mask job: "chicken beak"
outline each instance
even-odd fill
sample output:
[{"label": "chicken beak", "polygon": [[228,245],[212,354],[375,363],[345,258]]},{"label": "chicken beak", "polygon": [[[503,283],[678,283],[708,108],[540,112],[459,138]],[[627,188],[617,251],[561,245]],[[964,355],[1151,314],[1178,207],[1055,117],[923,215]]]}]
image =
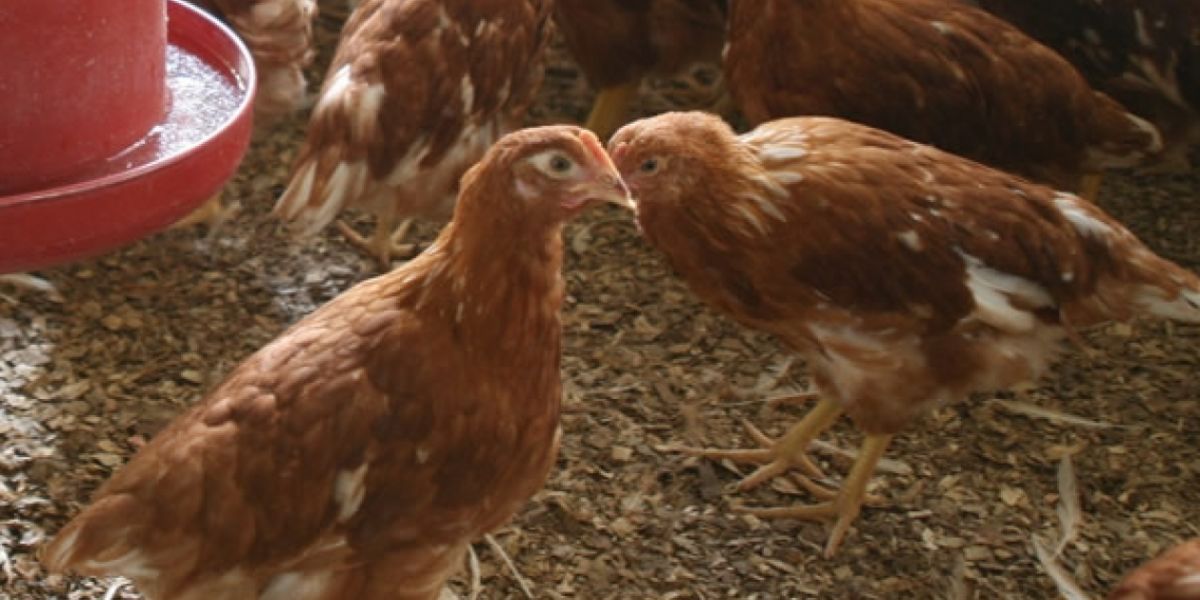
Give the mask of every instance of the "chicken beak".
[{"label": "chicken beak", "polygon": [[580,134],[581,141],[594,160],[598,172],[592,179],[590,183],[591,191],[596,199],[614,204],[630,210],[635,208],[630,192],[621,177],[615,165],[596,136],[588,130],[582,130]]}]

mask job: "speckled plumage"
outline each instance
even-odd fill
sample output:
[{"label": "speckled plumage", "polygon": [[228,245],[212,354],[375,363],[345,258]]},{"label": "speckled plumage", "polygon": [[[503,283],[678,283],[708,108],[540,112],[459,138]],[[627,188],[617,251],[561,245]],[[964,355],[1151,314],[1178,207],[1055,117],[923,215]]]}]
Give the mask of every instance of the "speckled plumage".
[{"label": "speckled plumage", "polygon": [[306,98],[306,83],[303,70],[311,61],[314,55],[312,23],[317,11],[316,0],[194,0],[197,4],[213,10],[228,22],[244,41],[251,52],[258,70],[259,83],[255,103],[256,118],[270,120],[287,114],[299,108]]},{"label": "speckled plumage", "polygon": [[732,5],[725,68],[728,85],[743,112],[753,125],[781,117],[814,115],[835,116],[875,127],[1065,189],[1075,189],[1081,175],[1106,169],[1135,166],[1162,147],[1155,127],[1130,114],[1109,97],[1094,91],[1066,60],[998,18],[958,0],[765,0],[758,2],[737,0]]},{"label": "speckled plumage", "polygon": [[[455,217],[430,249],[403,267],[353,287],[302,320],[239,365],[200,402],[157,435],[99,490],[91,503],[40,552],[49,570],[127,576],[149,600],[352,600],[435,599],[472,540],[505,523],[542,484],[558,450],[562,223],[595,199],[624,199],[626,193],[596,138],[571,126],[520,131],[501,140],[465,178]],[[573,170],[550,173],[546,157],[566,157]]]},{"label": "speckled plumage", "polygon": [[402,217],[447,218],[452,211],[458,178],[497,139],[516,126],[540,84],[551,7],[548,0],[365,0],[355,10],[344,27],[340,43],[311,117],[307,137],[295,162],[292,178],[274,210],[302,235],[312,235],[327,225],[345,208],[360,208],[376,214],[386,236]]},{"label": "speckled plumage", "polygon": [[993,391],[1035,382],[1046,371],[1073,328],[1142,315],[1200,323],[1200,276],[1155,255],[1119,223],[1086,201],[876,129],[833,118],[813,117],[772,120],[739,137],[717,117],[701,113],[672,113],[630,124],[613,135],[609,150],[635,196],[639,229],[705,302],[743,324],[775,335],[804,358],[817,392],[870,436],[890,436],[935,404],[965,400],[972,391]]},{"label": "speckled plumage", "polygon": [[1134,112],[1153,121],[1164,135],[1166,159],[1186,168],[1188,146],[1200,143],[1200,3],[1193,1],[1165,0],[1045,0],[1038,2],[1023,0],[977,0],[982,7],[1008,20],[1041,42],[1055,49],[1074,64],[1093,85],[1111,95]]}]

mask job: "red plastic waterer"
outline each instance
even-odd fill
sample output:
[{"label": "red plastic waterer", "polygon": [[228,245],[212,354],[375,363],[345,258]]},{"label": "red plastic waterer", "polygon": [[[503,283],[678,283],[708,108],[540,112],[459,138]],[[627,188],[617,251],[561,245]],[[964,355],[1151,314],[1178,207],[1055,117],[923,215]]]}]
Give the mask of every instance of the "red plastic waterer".
[{"label": "red plastic waterer", "polygon": [[210,15],[183,0],[166,0],[166,14],[161,0],[0,0],[0,273],[44,268],[83,259],[119,248],[169,226],[211,197],[234,173],[250,142],[256,76],[250,52],[234,33]]},{"label": "red plastic waterer", "polygon": [[0,195],[28,191],[62,179],[137,142],[163,117],[167,101],[165,69],[167,35],[166,0],[22,0],[0,2],[0,22],[6,25],[0,39]]}]

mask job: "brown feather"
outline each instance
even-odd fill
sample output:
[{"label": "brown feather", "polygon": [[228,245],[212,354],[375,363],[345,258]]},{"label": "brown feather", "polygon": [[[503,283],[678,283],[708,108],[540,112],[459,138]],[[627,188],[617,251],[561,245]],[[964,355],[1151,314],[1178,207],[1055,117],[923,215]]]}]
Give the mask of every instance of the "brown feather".
[{"label": "brown feather", "polygon": [[458,178],[497,138],[515,127],[536,92],[542,77],[541,57],[548,39],[549,0],[459,1],[449,0],[365,0],[348,19],[310,122],[306,140],[297,158],[289,185],[274,210],[304,235],[312,235],[331,222],[342,209],[353,207],[368,210],[380,216],[444,219],[452,212]]},{"label": "brown feather", "polygon": [[[767,123],[739,138],[714,115],[674,113],[630,124],[610,141],[619,167],[636,197],[640,229],[703,299],[744,324],[773,333],[804,355],[822,392],[838,399],[864,431],[891,434],[932,403],[959,400],[974,391],[1002,389],[1036,380],[1060,350],[1065,324],[1080,326],[1142,314],[1200,322],[1200,277],[1154,255],[1120,224],[1081,199],[875,129],[832,118],[794,118]],[[658,168],[649,174],[638,169],[651,159]]]},{"label": "brown feather", "polygon": [[255,104],[256,118],[269,121],[298,109],[305,99],[306,83],[303,71],[314,57],[312,23],[318,10],[316,0],[198,0],[196,3],[215,12],[227,21],[245,42],[252,55],[258,71],[259,83]]},{"label": "brown feather", "polygon": [[1193,538],[1167,551],[1130,572],[1108,596],[1108,600],[1200,600],[1200,538]]},{"label": "brown feather", "polygon": [[726,0],[557,0],[554,13],[555,21],[567,47],[591,85],[597,88],[606,88],[637,81],[648,74],[670,76],[697,62],[718,62],[724,43]]},{"label": "brown feather", "polygon": [[[561,226],[577,209],[563,210],[563,202],[596,185],[608,191],[617,176],[607,157],[594,157],[595,138],[573,126],[526,130],[504,138],[465,177],[456,215],[431,248],[403,267],[355,286],[305,318],[239,365],[195,407],[173,421],[97,492],[92,504],[68,524],[40,554],[48,569],[130,577],[147,598],[300,598],[315,600],[434,597],[459,563],[468,543],[507,521],[542,484],[557,452],[560,383]],[[555,150],[578,164],[584,191],[576,179],[551,179],[530,165],[531,154]]]},{"label": "brown feather", "polygon": [[765,0],[761,3],[736,2],[731,8],[726,74],[733,96],[753,124],[788,116],[827,115],[859,122],[1068,189],[1076,185],[1081,174],[1108,168],[1133,166],[1162,146],[1155,127],[1125,112],[1116,102],[1094,91],[1066,60],[996,17],[958,0]]},{"label": "brown feather", "polygon": [[981,7],[1011,22],[1033,37],[1062,54],[1095,86],[1156,125],[1164,137],[1166,158],[1186,166],[1188,146],[1200,143],[1200,3],[1171,0],[1113,0],[1102,2],[1087,0],[1049,0],[1033,3],[1022,0],[978,0]]}]

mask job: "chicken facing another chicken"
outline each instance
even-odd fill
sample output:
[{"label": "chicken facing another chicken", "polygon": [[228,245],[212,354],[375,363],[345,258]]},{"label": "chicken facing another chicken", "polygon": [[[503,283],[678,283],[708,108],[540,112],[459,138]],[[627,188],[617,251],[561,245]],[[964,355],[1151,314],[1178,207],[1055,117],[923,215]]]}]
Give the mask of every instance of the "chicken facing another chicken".
[{"label": "chicken facing another chicken", "polygon": [[549,0],[364,0],[350,17],[310,121],[307,138],[296,161],[290,183],[275,207],[275,214],[290,222],[301,237],[313,235],[334,220],[343,209],[354,206],[372,212],[377,219],[371,239],[364,239],[343,223],[338,224],[349,240],[371,254],[387,269],[393,254],[410,251],[401,243],[412,216],[443,220],[452,213],[458,178],[495,140],[516,127],[540,84],[551,6]]},{"label": "chicken facing another chicken", "polygon": [[726,79],[737,103],[752,124],[790,116],[835,116],[875,127],[1064,189],[1081,189],[1094,200],[1101,170],[1136,166],[1161,149],[1160,133],[1148,122],[1129,113],[1109,97],[1094,91],[1066,60],[998,18],[960,0],[770,0],[751,2],[738,0],[731,7],[728,47],[725,60]]},{"label": "chicken facing another chicken", "polygon": [[561,228],[565,221],[596,201],[629,202],[627,191],[595,135],[574,127],[548,127],[517,132],[501,140],[464,176],[455,217],[426,252],[403,267],[355,286],[304,319],[241,364],[198,405],[171,423],[96,493],[93,503],[66,525],[39,555],[49,570],[129,577],[149,600],[252,599],[358,600],[435,599],[472,540],[505,523],[542,484],[556,456],[560,399],[560,307],[563,297]]},{"label": "chicken facing another chicken", "polygon": [[[767,123],[738,138],[721,119],[701,113],[672,113],[625,126],[612,137],[609,148],[635,198],[638,227],[701,298],[745,325],[774,334],[806,359],[820,402],[781,439],[758,451],[703,451],[705,455],[765,464],[741,485],[748,488],[795,467],[810,477],[808,488],[828,501],[815,505],[754,511],[761,516],[837,519],[825,550],[833,555],[859,512],[871,474],[893,436],[918,415],[941,403],[965,399],[971,392],[1003,389],[1038,381],[1075,328],[1144,315],[1200,323],[1200,277],[1155,255],[1120,224],[1086,201],[876,129],[832,118],[792,118]],[[867,435],[855,463],[839,492],[815,484],[824,475],[806,455],[809,444],[844,412]]]},{"label": "chicken facing another chicken", "polygon": [[598,92],[586,126],[603,139],[624,123],[629,106],[635,97],[642,79],[648,75],[671,76],[698,62],[719,62],[725,39],[726,0],[556,0],[554,19],[566,44],[590,84]]},{"label": "chicken facing another chicken", "polygon": [[1194,538],[1175,547],[1130,572],[1110,594],[1107,600],[1200,600],[1200,538]]}]

